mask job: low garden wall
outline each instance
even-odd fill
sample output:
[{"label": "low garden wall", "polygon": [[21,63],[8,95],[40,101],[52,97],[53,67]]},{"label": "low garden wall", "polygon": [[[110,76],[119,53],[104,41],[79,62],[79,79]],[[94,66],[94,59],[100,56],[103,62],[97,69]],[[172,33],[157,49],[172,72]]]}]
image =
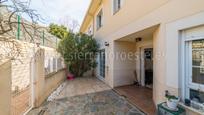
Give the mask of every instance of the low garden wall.
[{"label": "low garden wall", "polygon": [[66,73],[65,69],[61,69],[51,72],[53,73],[46,74],[44,66],[45,60],[45,49],[40,48],[37,52],[35,58],[34,64],[35,66],[34,70],[35,76],[35,83],[34,88],[35,92],[34,95],[35,99],[34,103],[34,107],[39,107],[47,98],[59,85],[65,81],[66,77]]},{"label": "low garden wall", "polygon": [[58,86],[64,82],[66,78],[65,75],[66,77],[65,70],[66,69],[62,69],[57,72],[53,73],[52,73],[48,75],[45,76],[45,88],[44,88],[45,90],[44,95],[44,99],[48,99],[47,98],[57,87],[58,89]]},{"label": "low garden wall", "polygon": [[0,98],[0,115],[9,115],[11,112],[10,108],[11,104],[11,62],[10,60],[8,61],[7,61],[1,63],[0,61],[0,93],[1,91]]}]

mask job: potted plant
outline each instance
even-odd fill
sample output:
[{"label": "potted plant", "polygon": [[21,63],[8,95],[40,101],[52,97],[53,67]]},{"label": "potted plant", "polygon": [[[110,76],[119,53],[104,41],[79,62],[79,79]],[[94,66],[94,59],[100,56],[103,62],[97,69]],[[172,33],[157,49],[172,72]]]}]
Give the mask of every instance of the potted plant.
[{"label": "potted plant", "polygon": [[173,95],[169,95],[165,97],[167,97],[167,104],[168,108],[173,109],[171,110],[176,110],[179,102],[181,100],[179,98]]},{"label": "potted plant", "polygon": [[67,80],[74,80],[74,75],[69,71],[70,70],[66,68],[66,74]]}]

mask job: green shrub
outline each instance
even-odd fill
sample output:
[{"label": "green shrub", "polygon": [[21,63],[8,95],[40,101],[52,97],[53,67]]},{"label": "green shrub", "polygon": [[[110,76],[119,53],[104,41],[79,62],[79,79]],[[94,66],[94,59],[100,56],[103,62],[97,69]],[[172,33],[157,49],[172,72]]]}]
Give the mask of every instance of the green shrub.
[{"label": "green shrub", "polygon": [[60,52],[64,59],[69,71],[70,72],[76,76],[74,77],[79,77],[83,76],[84,73],[96,67],[97,64],[95,58],[96,60],[96,57],[99,46],[96,41],[96,40],[91,37],[93,36],[89,36],[85,34],[77,33],[79,34],[69,33],[67,37],[62,39],[58,45],[58,51]]}]

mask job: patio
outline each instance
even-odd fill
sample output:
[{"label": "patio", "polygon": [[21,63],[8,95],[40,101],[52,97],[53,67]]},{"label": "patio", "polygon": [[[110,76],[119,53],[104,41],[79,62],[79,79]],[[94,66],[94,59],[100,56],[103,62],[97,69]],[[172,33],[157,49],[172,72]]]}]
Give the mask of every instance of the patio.
[{"label": "patio", "polygon": [[126,99],[130,101],[130,102],[141,110],[149,115],[155,115],[156,113],[156,108],[153,101],[153,96],[152,89],[146,88],[146,87],[131,85],[127,85],[129,86],[123,86],[115,88],[116,92],[125,97],[126,97]]},{"label": "patio", "polygon": [[141,111],[131,104],[124,98],[116,93],[109,87],[105,84],[96,78],[92,77],[86,77],[82,78],[78,78],[72,81],[67,81],[66,84],[65,88],[63,90],[57,98],[57,99],[51,102],[46,102],[40,107],[35,109],[28,113],[28,115],[37,115],[35,114],[44,115],[96,115],[145,115]]}]

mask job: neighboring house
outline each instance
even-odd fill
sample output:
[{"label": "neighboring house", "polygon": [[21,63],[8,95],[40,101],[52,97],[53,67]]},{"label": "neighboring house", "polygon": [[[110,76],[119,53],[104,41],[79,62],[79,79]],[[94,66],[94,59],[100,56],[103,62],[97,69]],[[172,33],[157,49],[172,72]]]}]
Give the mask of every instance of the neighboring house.
[{"label": "neighboring house", "polygon": [[97,76],[112,88],[131,84],[135,81],[134,72],[136,69],[136,75],[141,85],[151,87],[153,91],[153,99],[155,104],[165,101],[165,91],[167,90],[172,94],[179,96],[182,100],[189,99],[196,101],[198,104],[204,103],[204,53],[204,0],[125,0],[92,0],[81,27],[79,31],[94,36],[100,45],[100,52],[98,59]]}]

